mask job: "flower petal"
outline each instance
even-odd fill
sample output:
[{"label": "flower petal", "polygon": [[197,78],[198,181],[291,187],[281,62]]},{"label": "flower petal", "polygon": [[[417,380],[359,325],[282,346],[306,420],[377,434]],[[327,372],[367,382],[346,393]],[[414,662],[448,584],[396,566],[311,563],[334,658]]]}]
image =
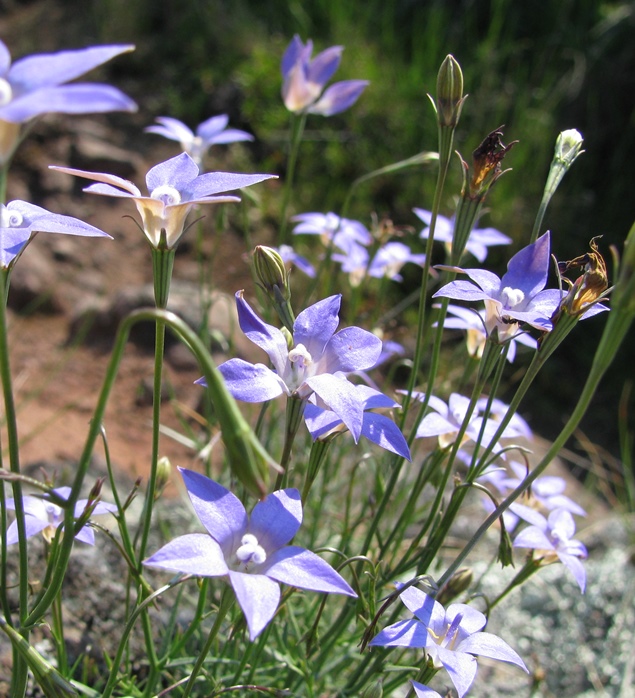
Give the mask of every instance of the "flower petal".
[{"label": "flower petal", "polygon": [[377,336],[361,328],[353,326],[345,328],[333,335],[325,347],[324,354],[319,363],[321,372],[334,373],[338,371],[349,373],[355,371],[372,369],[376,364],[382,351],[382,342]]},{"label": "flower petal", "polygon": [[[29,538],[37,534],[49,526],[48,521],[28,515],[24,517],[25,523],[25,530],[26,538]],[[19,539],[17,521],[14,520],[7,529],[7,545],[11,545],[17,543]]]},{"label": "flower petal", "polygon": [[288,356],[288,347],[285,337],[279,329],[262,321],[244,299],[242,290],[235,294],[239,322],[241,329],[247,338],[266,352],[277,372],[281,375],[284,371]]},{"label": "flower petal", "polygon": [[183,192],[184,198],[191,199],[196,199],[202,197],[206,197],[215,194],[238,190],[261,182],[270,179],[277,179],[277,175],[261,174],[249,174],[218,172],[213,172],[200,175],[186,186]]},{"label": "flower petal", "polygon": [[354,597],[358,596],[346,581],[325,561],[314,553],[296,546],[288,546],[278,550],[268,558],[262,569],[263,573],[274,580],[299,588],[319,592],[343,594]]},{"label": "flower petal", "polygon": [[385,628],[373,638],[369,644],[371,646],[396,646],[416,648],[425,648],[429,640],[429,635],[426,626],[417,620],[412,619],[410,620],[402,620]]},{"label": "flower petal", "polygon": [[131,182],[115,175],[86,171],[60,166],[50,165],[49,169],[68,174],[85,178],[91,180],[108,184],[123,190],[128,193],[134,196],[140,197],[142,192]]},{"label": "flower petal", "polygon": [[511,663],[518,666],[528,673],[528,669],[519,655],[504,641],[499,637],[491,633],[483,632],[475,632],[460,642],[456,649],[458,651],[490,658]]},{"label": "flower petal", "polygon": [[258,502],[251,513],[249,525],[249,532],[254,534],[261,545],[268,553],[272,553],[291,541],[296,534],[302,522],[302,505],[299,490],[291,488],[284,490],[279,490],[270,494],[263,500]]},{"label": "flower petal", "polygon": [[414,691],[417,698],[442,698],[441,694],[426,686],[415,681],[411,681],[412,686]]},{"label": "flower petal", "polygon": [[473,682],[477,672],[477,662],[475,656],[461,652],[448,650],[439,646],[438,651],[438,657],[441,662],[447,671],[457,691],[459,698],[461,698],[466,694]]},{"label": "flower petal", "polygon": [[181,192],[199,175],[199,168],[191,157],[186,152],[158,164],[152,167],[146,174],[146,183],[150,195],[157,187],[169,185]]},{"label": "flower petal", "polygon": [[317,394],[330,409],[337,414],[348,428],[356,443],[360,438],[363,421],[363,405],[355,391],[355,386],[342,377],[325,373],[310,378],[305,381],[306,385]]},{"label": "flower petal", "polygon": [[223,547],[231,545],[233,540],[243,535],[247,526],[247,515],[243,505],[238,498],[228,490],[212,480],[198,473],[183,468],[179,468],[196,514],[211,536]]},{"label": "flower petal", "polygon": [[262,364],[251,364],[241,359],[231,359],[217,367],[226,382],[227,388],[234,398],[245,402],[256,403],[273,399],[288,391],[277,374]]},{"label": "flower petal", "polygon": [[371,412],[364,412],[361,434],[374,443],[385,449],[403,457],[410,461],[411,457],[407,442],[401,431],[392,419],[384,415]]},{"label": "flower petal", "polygon": [[325,116],[330,116],[344,111],[352,106],[357,100],[365,89],[370,83],[365,80],[349,80],[336,83],[327,88],[319,100],[308,109],[308,113],[319,114]]},{"label": "flower petal", "polygon": [[316,362],[323,354],[327,344],[332,338],[339,323],[339,313],[341,302],[341,294],[337,294],[317,302],[299,313],[294,323],[293,330],[294,345],[303,344]]},{"label": "flower petal", "polygon": [[230,570],[229,574],[230,580],[240,606],[243,611],[249,630],[250,640],[254,640],[268,624],[275,614],[278,607],[280,596],[280,589],[278,583],[264,575],[235,572]]},{"label": "flower petal", "polygon": [[212,577],[227,575],[228,569],[220,545],[207,534],[188,534],[176,538],[168,543],[142,563],[147,566],[189,574]]}]

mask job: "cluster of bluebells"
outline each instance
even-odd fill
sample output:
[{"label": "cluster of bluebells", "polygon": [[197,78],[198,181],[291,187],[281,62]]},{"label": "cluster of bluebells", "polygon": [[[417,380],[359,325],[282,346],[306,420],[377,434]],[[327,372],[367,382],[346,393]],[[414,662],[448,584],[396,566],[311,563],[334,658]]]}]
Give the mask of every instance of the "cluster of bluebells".
[{"label": "cluster of bluebells", "polygon": [[328,214],[314,213],[298,214],[292,218],[296,224],[292,232],[297,235],[304,234],[317,235],[330,254],[332,260],[340,264],[342,271],[348,275],[352,286],[358,286],[365,277],[388,278],[394,281],[401,281],[400,269],[407,263],[413,263],[423,267],[425,263],[425,254],[413,253],[406,244],[396,240],[385,242],[376,249],[372,258],[368,248],[375,242],[373,235],[360,221],[340,217],[330,211]]}]

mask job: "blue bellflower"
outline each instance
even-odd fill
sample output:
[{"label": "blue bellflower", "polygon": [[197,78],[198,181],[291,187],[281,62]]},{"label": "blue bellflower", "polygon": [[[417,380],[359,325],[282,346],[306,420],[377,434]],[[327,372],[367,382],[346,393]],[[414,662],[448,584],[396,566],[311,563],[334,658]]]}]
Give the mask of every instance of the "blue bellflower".
[{"label": "blue bellflower", "polygon": [[346,375],[375,367],[381,353],[382,343],[374,334],[357,327],[349,327],[336,332],[342,295],[335,295],[320,301],[299,313],[294,323],[292,338],[290,344],[281,330],[262,321],[243,298],[243,291],[236,294],[239,323],[247,338],[266,352],[273,366],[273,370],[261,363],[252,364],[236,357],[220,365],[219,370],[224,377],[229,391],[236,399],[254,403],[263,402],[284,395],[305,400],[315,393],[323,404],[338,416],[350,431],[356,442],[360,437],[364,420],[365,402]]},{"label": "blue bellflower", "polygon": [[100,195],[132,199],[142,219],[143,230],[152,246],[158,249],[163,234],[168,249],[174,248],[184,231],[186,217],[194,206],[240,201],[239,197],[225,193],[259,183],[276,175],[213,172],[200,175],[198,166],[187,153],[182,154],[152,167],[145,176],[149,196],[143,196],[138,188],[131,182],[110,174],[92,172],[51,165],[51,169],[98,182],[87,187],[83,191]]},{"label": "blue bellflower", "polygon": [[5,269],[11,268],[32,238],[37,232],[50,233],[59,233],[93,237],[112,237],[106,233],[78,219],[68,216],[51,213],[45,209],[27,202],[16,200],[10,202],[6,205],[0,203],[0,268]]},{"label": "blue bellflower", "polygon": [[229,117],[225,113],[210,118],[198,125],[194,132],[185,124],[179,120],[171,117],[156,117],[157,124],[147,127],[144,131],[160,135],[171,140],[179,142],[183,151],[190,155],[198,166],[202,166],[203,157],[211,146],[217,144],[226,144],[244,141],[253,141],[254,137],[250,134],[238,129],[228,128]]},{"label": "blue bellflower", "polygon": [[[486,624],[486,617],[471,606],[463,604],[452,604],[446,609],[431,597],[414,587],[409,587],[401,593],[400,598],[407,608],[415,615],[415,619],[400,621],[385,628],[370,642],[371,646],[423,648],[435,667],[446,669],[460,698],[466,694],[473,682],[477,672],[476,655],[511,663],[528,672],[521,658],[509,645],[496,635],[482,631]],[[420,691],[416,695],[428,697],[436,694],[420,684],[416,684]]]},{"label": "blue bellflower", "polygon": [[330,47],[311,59],[314,44],[309,39],[305,45],[296,34],[284,53],[281,64],[281,70],[283,78],[282,97],[286,108],[293,113],[311,113],[329,116],[345,111],[355,103],[369,82],[364,80],[348,80],[335,83],[325,90],[326,83],[330,80],[339,66],[343,47],[339,46]]},{"label": "blue bellflower", "polygon": [[[479,262],[483,262],[487,256],[489,247],[493,246],[511,244],[511,238],[494,228],[475,229],[471,230],[465,249],[474,256]],[[454,230],[454,218],[448,218],[438,214],[436,222],[434,240],[445,243],[447,249],[451,253]],[[432,211],[416,208],[412,211],[428,226],[421,231],[420,237],[426,240],[429,236],[429,228],[432,218]]]},{"label": "blue bellflower", "polygon": [[496,328],[499,342],[506,341],[518,335],[520,323],[526,323],[544,332],[552,329],[551,317],[558,306],[562,297],[561,291],[557,289],[545,289],[550,265],[550,236],[548,231],[534,242],[514,255],[509,262],[506,274],[501,278],[486,270],[476,269],[451,268],[451,270],[468,275],[471,281],[457,280],[443,286],[433,297],[445,297],[457,300],[485,302],[485,327],[489,337]]},{"label": "blue bellflower", "polygon": [[45,54],[36,54],[19,59],[12,64],[10,52],[5,44],[0,39],[0,164],[5,163],[11,156],[19,140],[20,125],[42,114],[51,113],[79,114],[116,111],[135,111],[137,107],[133,101],[117,89],[109,85],[84,83],[65,84],[121,54],[135,49],[133,45],[109,45]]},{"label": "blue bellflower", "polygon": [[570,511],[564,508],[558,508],[551,511],[547,518],[533,509],[522,505],[517,505],[513,512],[532,525],[521,530],[516,536],[513,542],[513,547],[534,549],[540,552],[540,557],[547,564],[558,560],[563,563],[572,574],[583,594],[585,590],[586,580],[586,572],[581,560],[586,559],[588,555],[586,547],[579,541],[573,539],[576,528],[574,519]]},{"label": "blue bellflower", "polygon": [[207,577],[227,577],[246,619],[251,641],[258,636],[275,615],[280,599],[280,583],[312,591],[341,594],[353,597],[358,596],[344,579],[326,562],[312,552],[298,546],[287,545],[295,536],[302,522],[302,506],[299,492],[295,488],[275,491],[256,504],[249,518],[239,498],[209,478],[195,472],[179,468],[196,514],[207,532],[183,535],[171,541],[143,562],[147,566]]},{"label": "blue bellflower", "polygon": [[[56,504],[47,500],[45,496],[41,497],[26,495],[22,499],[25,516],[24,520],[26,536],[28,538],[41,533],[47,542],[51,542],[56,534],[57,528],[64,523],[64,510]],[[77,540],[91,545],[95,542],[93,529],[85,525],[75,536]],[[113,504],[98,502],[94,507],[91,515],[101,515],[109,513],[117,513],[117,507]],[[18,531],[17,522],[15,521],[7,528],[7,545],[18,543]],[[81,517],[89,501],[88,499],[83,499],[76,502],[74,513],[76,519]],[[63,499],[68,499],[71,491],[71,487],[61,487],[53,489],[54,493]],[[15,499],[9,498],[6,504],[8,509],[15,510]]]},{"label": "blue bellflower", "polygon": [[331,212],[325,214],[314,212],[295,215],[292,220],[297,223],[293,230],[293,234],[310,234],[320,236],[322,244],[326,247],[333,245],[345,251],[349,248],[350,243],[354,242],[364,246],[370,245],[373,240],[371,233],[360,221],[342,218]]},{"label": "blue bellflower", "polygon": [[[364,411],[361,435],[383,448],[410,460],[410,452],[406,441],[402,433],[393,420],[381,412],[376,412],[372,410],[387,410],[399,408],[399,404],[387,396],[375,389],[365,385],[356,385],[355,390],[363,401]],[[307,427],[314,441],[320,439],[326,439],[346,429],[341,419],[331,410],[321,408],[317,404],[313,395],[305,405],[304,416]]]}]

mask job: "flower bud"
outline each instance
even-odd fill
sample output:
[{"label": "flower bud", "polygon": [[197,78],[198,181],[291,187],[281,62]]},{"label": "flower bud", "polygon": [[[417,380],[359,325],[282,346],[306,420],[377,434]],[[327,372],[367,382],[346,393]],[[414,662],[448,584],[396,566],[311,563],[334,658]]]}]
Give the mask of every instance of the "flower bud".
[{"label": "flower bud", "polygon": [[455,128],[458,122],[464,100],[463,93],[463,75],[459,64],[450,53],[442,63],[437,76],[437,96],[436,103],[438,124],[442,127]]},{"label": "flower bud", "polygon": [[284,262],[280,254],[274,249],[270,247],[259,245],[254,250],[253,255],[254,267],[258,280],[269,296],[275,294],[277,290],[285,300],[290,300],[290,291],[288,282],[289,275]]},{"label": "flower bud", "polygon": [[383,677],[378,679],[367,686],[361,694],[361,698],[383,698]]},{"label": "flower bud", "polygon": [[556,142],[554,154],[554,160],[557,160],[569,167],[582,152],[583,136],[575,129],[569,129],[560,133]]},{"label": "flower bud", "polygon": [[436,598],[439,603],[445,606],[459,596],[460,594],[471,586],[473,579],[473,571],[469,568],[461,568],[452,576],[440,591]]},{"label": "flower bud", "polygon": [[172,468],[171,463],[168,457],[164,456],[159,459],[157,463],[156,483],[155,498],[158,498],[167,484],[170,478]]}]

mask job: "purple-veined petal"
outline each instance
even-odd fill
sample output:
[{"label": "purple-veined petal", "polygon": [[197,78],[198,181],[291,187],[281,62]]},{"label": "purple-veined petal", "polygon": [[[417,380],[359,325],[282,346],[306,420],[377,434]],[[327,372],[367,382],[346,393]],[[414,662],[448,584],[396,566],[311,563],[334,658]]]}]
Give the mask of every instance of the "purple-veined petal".
[{"label": "purple-veined petal", "polygon": [[382,350],[382,342],[377,336],[358,327],[353,326],[341,330],[332,336],[325,348],[324,353],[319,362],[320,370],[327,373],[334,373],[338,371],[349,373],[354,371],[371,369],[376,365]]},{"label": "purple-veined petal", "polygon": [[483,632],[475,632],[460,642],[456,649],[458,651],[490,658],[511,663],[518,666],[528,673],[528,669],[519,655],[504,641],[499,637],[491,633]]},{"label": "purple-veined petal", "polygon": [[441,694],[426,686],[422,684],[415,681],[411,680],[411,683],[414,691],[417,698],[442,698]]},{"label": "purple-veined petal", "polygon": [[271,493],[263,500],[258,502],[251,513],[249,525],[249,532],[255,535],[259,543],[268,553],[272,553],[291,541],[296,534],[302,522],[302,503],[298,490],[292,488]]},{"label": "purple-veined petal", "polygon": [[438,657],[448,673],[452,682],[456,688],[459,698],[461,698],[467,693],[473,682],[477,672],[477,662],[475,656],[461,652],[448,650],[438,646]]},{"label": "purple-veined petal", "polygon": [[183,190],[184,198],[187,197],[189,200],[220,193],[233,191],[256,184],[269,179],[277,179],[277,175],[261,174],[247,174],[220,172],[204,173],[197,177]]},{"label": "purple-veined petal", "polygon": [[376,635],[369,643],[370,646],[396,646],[416,648],[425,648],[429,640],[429,635],[426,626],[414,619],[400,621],[385,628]]},{"label": "purple-veined petal", "polygon": [[84,525],[80,531],[76,534],[75,539],[81,542],[91,545],[95,545],[95,539],[94,532],[92,528],[86,525]]},{"label": "purple-veined petal", "polygon": [[328,593],[339,593],[354,597],[358,596],[346,581],[325,561],[314,553],[297,546],[288,546],[278,550],[269,557],[262,569],[263,573],[279,582],[302,589]]},{"label": "purple-veined petal", "polygon": [[[525,521],[545,532],[547,531],[548,525],[547,521],[543,515],[535,509],[531,507],[518,503],[515,503],[516,509],[518,515]],[[520,483],[515,481],[509,489],[513,489]],[[528,474],[525,473],[521,480]]]},{"label": "purple-veined petal", "polygon": [[188,574],[213,577],[226,575],[229,571],[219,543],[206,534],[188,534],[176,538],[168,543],[142,563],[147,566]]},{"label": "purple-veined petal", "polygon": [[317,302],[299,313],[294,323],[293,330],[294,345],[302,344],[309,352],[315,361],[321,357],[327,344],[333,336],[339,323],[338,315],[341,303],[341,293]]},{"label": "purple-veined petal", "polygon": [[[281,71],[284,78],[294,66],[304,49],[304,44],[296,33],[284,53],[281,62]],[[309,40],[308,44],[313,45]]]},{"label": "purple-veined petal", "polygon": [[195,512],[203,525],[211,536],[223,547],[227,545],[231,546],[233,541],[243,535],[247,526],[247,515],[243,505],[238,498],[228,490],[212,480],[198,473],[183,468],[179,468]]},{"label": "purple-veined petal", "polygon": [[241,329],[248,339],[267,353],[278,374],[283,374],[287,362],[288,354],[287,342],[282,332],[277,328],[262,321],[244,299],[242,290],[235,294],[239,323]]},{"label": "purple-veined petal", "polygon": [[280,589],[278,583],[263,575],[242,573],[229,570],[229,577],[237,599],[245,617],[249,630],[250,640],[254,640],[268,624],[275,614],[278,607],[280,596]]},{"label": "purple-veined petal", "polygon": [[224,130],[213,137],[207,139],[208,143],[215,145],[246,141],[254,141],[255,139],[253,135],[240,129],[235,129],[229,128]]},{"label": "purple-veined petal", "polygon": [[404,604],[417,618],[426,627],[435,622],[443,622],[445,615],[445,611],[441,605],[432,597],[414,586],[410,586],[400,593],[400,599]]},{"label": "purple-veined petal", "polygon": [[169,186],[174,188],[181,192],[184,191],[189,184],[198,177],[199,169],[193,159],[186,152],[158,164],[152,167],[146,174],[146,182],[148,190],[150,194],[157,188],[161,186]]},{"label": "purple-veined petal", "polygon": [[196,129],[196,135],[199,136],[205,140],[212,138],[227,128],[229,121],[229,116],[226,114],[220,114],[209,118],[199,124]]},{"label": "purple-veined petal", "polygon": [[135,202],[140,200],[149,201],[154,201],[159,206],[164,207],[163,203],[157,200],[153,200],[146,197],[138,197],[131,193],[125,192],[111,185],[102,183],[98,183],[87,186],[82,190],[85,192],[97,195],[118,197],[123,198],[131,198],[135,200]]},{"label": "purple-veined petal", "polygon": [[363,419],[363,405],[356,393],[353,385],[344,378],[330,374],[322,374],[306,379],[306,385],[317,394],[330,409],[337,414],[348,428],[356,443],[360,438]]},{"label": "purple-veined petal", "polygon": [[31,237],[31,232],[30,228],[0,228],[0,266],[6,270],[9,265],[22,250]]},{"label": "purple-veined petal", "polygon": [[251,403],[256,403],[268,401],[289,392],[279,376],[263,364],[251,364],[241,359],[231,359],[217,367],[225,380],[228,390],[236,399]]},{"label": "purple-veined petal", "polygon": [[9,76],[11,84],[20,91],[26,90],[31,91],[47,86],[59,85],[74,79],[119,55],[134,50],[134,45],[105,45],[76,50],[69,50],[46,54],[37,54],[18,59],[10,69]]},{"label": "purple-veined petal", "polygon": [[96,113],[114,111],[133,111],[137,110],[137,105],[121,91],[109,85],[74,83],[76,84],[53,87],[45,87],[34,92],[29,92],[13,100],[6,105],[0,108],[0,117],[4,120],[18,123],[26,121],[36,116],[47,113],[60,113],[73,114]]},{"label": "purple-veined petal", "polygon": [[363,80],[349,80],[336,83],[327,88],[319,100],[308,109],[308,113],[319,114],[325,116],[330,116],[342,112],[349,108],[355,103],[369,83],[369,81]]},{"label": "purple-veined petal", "polygon": [[574,519],[570,512],[564,509],[556,509],[550,513],[547,520],[549,528],[553,531],[557,531],[561,540],[563,538],[567,540],[573,537],[576,529]]},{"label": "purple-veined petal", "polygon": [[112,239],[112,236],[105,232],[74,217],[50,213],[46,213],[35,220],[31,225],[32,232],[56,233],[92,237],[106,237]]}]

